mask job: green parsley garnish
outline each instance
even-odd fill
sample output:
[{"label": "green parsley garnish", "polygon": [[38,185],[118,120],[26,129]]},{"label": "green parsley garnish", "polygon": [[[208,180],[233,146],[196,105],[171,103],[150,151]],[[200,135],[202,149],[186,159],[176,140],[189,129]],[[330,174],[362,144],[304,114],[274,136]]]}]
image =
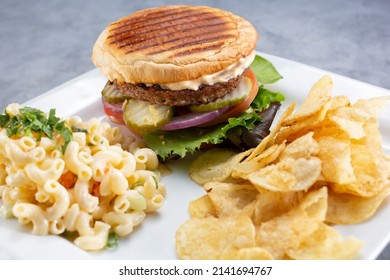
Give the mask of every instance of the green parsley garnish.
[{"label": "green parsley garnish", "polygon": [[72,138],[72,133],[66,125],[64,121],[60,121],[60,119],[55,116],[55,109],[51,109],[48,115],[47,115],[42,111],[38,109],[29,107],[24,107],[19,110],[19,114],[12,117],[6,113],[0,115],[0,126],[6,129],[7,137],[18,136],[27,136],[36,138],[39,141],[43,135],[53,140],[54,133],[59,133],[63,138],[65,143],[61,148],[63,153],[64,153],[68,144]]},{"label": "green parsley garnish", "polygon": [[108,236],[107,242],[106,246],[113,249],[118,247],[119,239],[116,233],[114,232],[110,232]]},{"label": "green parsley garnish", "polygon": [[73,126],[71,128],[73,132],[82,132],[87,134],[88,133],[87,129],[77,127]]}]

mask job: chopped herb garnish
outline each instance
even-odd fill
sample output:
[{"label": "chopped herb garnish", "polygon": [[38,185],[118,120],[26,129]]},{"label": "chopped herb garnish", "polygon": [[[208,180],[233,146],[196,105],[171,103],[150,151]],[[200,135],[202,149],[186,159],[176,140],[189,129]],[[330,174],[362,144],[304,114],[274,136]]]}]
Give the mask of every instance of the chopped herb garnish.
[{"label": "chopped herb garnish", "polygon": [[118,237],[116,233],[114,232],[110,232],[108,236],[107,242],[106,246],[113,249],[118,247],[119,238]]},{"label": "chopped herb garnish", "polygon": [[0,125],[3,129],[6,126],[10,119],[9,115],[5,114],[1,114],[3,115],[0,115]]},{"label": "chopped herb garnish", "polygon": [[76,126],[72,126],[71,128],[73,132],[80,132],[87,133],[88,132],[87,129],[75,127]]},{"label": "chopped herb garnish", "polygon": [[55,109],[50,109],[49,113],[48,122],[49,125],[53,126],[57,123],[58,123],[60,119],[55,116]]},{"label": "chopped herb garnish", "polygon": [[68,127],[66,126],[64,121],[60,121],[60,119],[55,116],[55,109],[51,109],[48,116],[42,111],[38,109],[29,107],[24,107],[19,110],[19,114],[12,117],[6,113],[0,115],[0,126],[6,129],[6,132],[9,137],[16,136],[27,136],[36,138],[39,141],[43,135],[53,140],[54,133],[59,133],[63,137],[65,144],[61,147],[63,152],[65,151],[68,144],[72,138],[72,134]]}]

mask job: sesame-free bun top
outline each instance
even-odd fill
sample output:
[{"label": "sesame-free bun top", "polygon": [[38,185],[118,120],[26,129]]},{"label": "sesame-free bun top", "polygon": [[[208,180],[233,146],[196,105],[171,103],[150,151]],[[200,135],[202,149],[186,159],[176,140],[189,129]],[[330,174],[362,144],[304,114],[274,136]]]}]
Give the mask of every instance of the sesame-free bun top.
[{"label": "sesame-free bun top", "polygon": [[163,84],[196,79],[202,76],[217,72],[236,62],[241,58],[249,55],[255,48],[258,36],[254,27],[246,20],[229,12],[211,7],[175,5],[142,10],[111,23],[99,36],[93,48],[92,61],[110,81],[116,80],[120,83],[128,83]]}]

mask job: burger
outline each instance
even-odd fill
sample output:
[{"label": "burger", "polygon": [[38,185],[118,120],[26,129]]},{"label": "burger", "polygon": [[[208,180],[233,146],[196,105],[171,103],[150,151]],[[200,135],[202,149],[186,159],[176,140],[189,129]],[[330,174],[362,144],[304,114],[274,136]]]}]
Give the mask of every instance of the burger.
[{"label": "burger", "polygon": [[243,18],[223,10],[205,6],[173,5],[142,10],[111,23],[99,36],[93,48],[92,61],[108,80],[102,92],[103,110],[111,121],[125,125],[135,134],[140,137],[163,159],[174,156],[184,157],[187,153],[192,153],[205,145],[212,144],[230,143],[242,148],[249,148],[258,144],[267,133],[281,102],[284,98],[282,94],[273,92],[264,88],[263,84],[276,82],[281,76],[270,62],[256,54],[255,49],[258,38],[258,34],[252,24]]}]

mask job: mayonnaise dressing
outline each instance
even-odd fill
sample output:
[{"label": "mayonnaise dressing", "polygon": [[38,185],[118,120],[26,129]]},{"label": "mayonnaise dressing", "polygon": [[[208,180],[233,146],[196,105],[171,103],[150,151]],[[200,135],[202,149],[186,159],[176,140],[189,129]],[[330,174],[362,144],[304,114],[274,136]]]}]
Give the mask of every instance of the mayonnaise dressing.
[{"label": "mayonnaise dressing", "polygon": [[217,83],[221,83],[226,82],[230,79],[234,78],[242,74],[246,68],[248,68],[253,61],[256,54],[254,50],[248,56],[241,58],[236,62],[230,65],[224,69],[213,74],[205,75],[193,80],[184,81],[176,82],[172,83],[160,84],[161,87],[165,89],[176,90],[181,90],[186,89],[197,90],[202,84],[209,85],[213,85]]}]

